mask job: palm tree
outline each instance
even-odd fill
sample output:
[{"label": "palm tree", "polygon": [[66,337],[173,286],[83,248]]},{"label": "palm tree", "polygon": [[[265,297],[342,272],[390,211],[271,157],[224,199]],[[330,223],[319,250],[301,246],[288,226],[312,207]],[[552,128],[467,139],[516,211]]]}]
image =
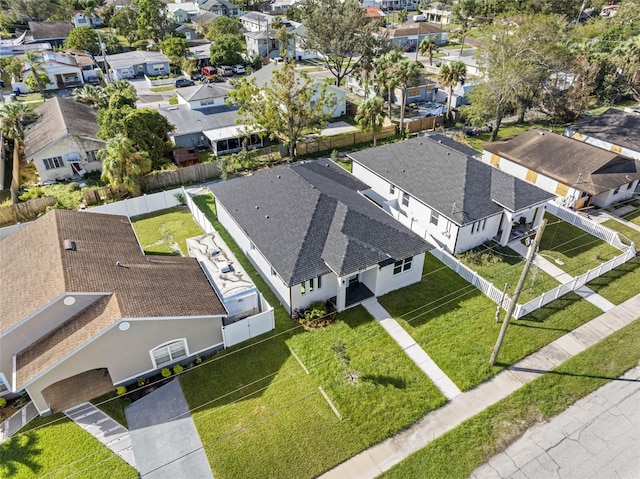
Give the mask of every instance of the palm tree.
[{"label": "palm tree", "polygon": [[386,92],[388,104],[388,116],[391,120],[392,114],[392,99],[393,91],[397,85],[397,79],[394,74],[395,65],[403,58],[403,54],[394,48],[377,59],[376,64],[376,75],[375,80],[380,90]]},{"label": "palm tree", "polygon": [[46,72],[44,68],[45,62],[43,55],[33,50],[26,52],[25,57],[26,61],[29,65],[32,74],[39,91],[44,99],[45,93],[45,85],[43,82],[42,74],[43,75],[47,76]]},{"label": "palm tree", "polygon": [[139,180],[140,176],[152,170],[152,162],[147,152],[141,151],[135,151],[133,143],[130,139],[122,135],[118,135],[108,140],[104,149],[98,151],[98,158],[102,161],[103,167],[101,179],[110,185],[115,188],[123,188],[130,192],[134,197],[140,194],[140,187]]},{"label": "palm tree", "polygon": [[23,141],[24,137],[24,125],[28,123],[32,120],[34,115],[32,110],[27,106],[21,103],[8,103],[0,106],[0,131],[3,136],[14,140],[13,154],[12,180],[10,188],[12,201],[14,204],[18,203],[18,194],[20,183],[20,154],[19,156],[20,145]]},{"label": "palm tree", "polygon": [[459,83],[464,84],[466,77],[466,65],[461,61],[454,61],[449,64],[443,64],[440,69],[440,73],[439,78],[443,85],[449,87],[449,92],[447,104],[447,118],[450,119],[451,113],[451,105],[454,87],[456,87]]},{"label": "palm tree", "polygon": [[355,119],[355,120],[363,131],[373,131],[373,147],[376,147],[377,143],[377,133],[380,132],[384,124],[385,115],[384,106],[384,100],[380,97],[376,96],[365,100],[359,105]]},{"label": "palm tree", "polygon": [[398,12],[398,20],[401,25],[402,25],[407,22],[408,18],[408,12],[406,9]]},{"label": "palm tree", "polygon": [[74,92],[74,99],[81,103],[87,104],[97,109],[106,107],[108,104],[108,97],[103,88],[90,85],[86,85],[81,88],[76,89]]},{"label": "palm tree", "polygon": [[424,67],[421,63],[410,60],[404,57],[400,62],[396,64],[396,68],[394,70],[394,75],[398,86],[401,92],[400,119],[400,131],[404,132],[404,121],[407,93],[407,88],[418,80],[420,75],[420,70]]},{"label": "palm tree", "polygon": [[430,66],[434,65],[433,64],[433,56],[438,50],[438,45],[432,37],[426,36],[422,41],[416,51],[416,62],[418,59],[418,52],[424,56],[428,56]]}]

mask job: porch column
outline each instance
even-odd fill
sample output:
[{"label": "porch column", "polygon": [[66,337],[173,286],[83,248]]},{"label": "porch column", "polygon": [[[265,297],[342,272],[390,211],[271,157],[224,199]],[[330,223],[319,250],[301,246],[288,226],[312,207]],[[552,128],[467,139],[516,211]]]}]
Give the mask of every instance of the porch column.
[{"label": "porch column", "polygon": [[514,212],[504,211],[504,215],[502,221],[504,221],[502,234],[500,240],[500,244],[505,247],[509,241],[511,235],[513,224]]},{"label": "porch column", "polygon": [[544,217],[545,205],[541,205],[536,208],[533,221],[532,223],[533,229],[539,227]]},{"label": "porch column", "polygon": [[336,307],[338,312],[343,311],[346,306],[346,301],[347,279],[344,277],[337,277],[337,284]]}]

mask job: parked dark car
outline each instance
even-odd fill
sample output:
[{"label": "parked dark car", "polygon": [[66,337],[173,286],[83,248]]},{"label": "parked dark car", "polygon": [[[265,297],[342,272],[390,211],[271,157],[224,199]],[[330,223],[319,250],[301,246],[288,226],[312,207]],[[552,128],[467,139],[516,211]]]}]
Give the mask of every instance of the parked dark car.
[{"label": "parked dark car", "polygon": [[203,74],[198,71],[197,71],[190,73],[190,79],[194,81],[201,81],[205,78]]},{"label": "parked dark car", "polygon": [[411,43],[404,45],[403,50],[405,52],[414,52],[416,48],[416,45],[412,43]]},{"label": "parked dark car", "polygon": [[178,88],[192,86],[195,84],[192,80],[185,78],[177,78],[175,82],[175,87]]}]

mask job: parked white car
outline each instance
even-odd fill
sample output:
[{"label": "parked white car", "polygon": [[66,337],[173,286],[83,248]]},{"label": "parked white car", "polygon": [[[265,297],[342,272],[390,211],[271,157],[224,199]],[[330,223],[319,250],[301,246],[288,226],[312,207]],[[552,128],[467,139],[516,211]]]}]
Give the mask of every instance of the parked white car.
[{"label": "parked white car", "polygon": [[246,70],[244,66],[242,65],[235,65],[231,68],[233,68],[233,72],[236,74],[245,74],[246,72]]},{"label": "parked white car", "polygon": [[414,22],[425,22],[426,20],[426,16],[421,14],[417,15],[415,15],[412,17]]},{"label": "parked white car", "polygon": [[218,67],[218,70],[221,75],[225,76],[229,76],[233,75],[234,71],[234,69],[230,66],[223,66],[225,65]]}]

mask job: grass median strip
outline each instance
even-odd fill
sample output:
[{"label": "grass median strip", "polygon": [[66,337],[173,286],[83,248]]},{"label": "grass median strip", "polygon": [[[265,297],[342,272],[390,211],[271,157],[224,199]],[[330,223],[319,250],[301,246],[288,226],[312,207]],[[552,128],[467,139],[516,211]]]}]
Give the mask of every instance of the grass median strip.
[{"label": "grass median strip", "polygon": [[640,319],[636,321],[569,360],[551,372],[537,379],[431,443],[382,475],[383,479],[404,479],[410,477],[441,479],[445,470],[448,479],[465,478],[492,456],[502,451],[527,429],[540,421],[546,420],[563,411],[575,402],[636,365],[640,359],[640,349],[636,347],[640,340]]}]

